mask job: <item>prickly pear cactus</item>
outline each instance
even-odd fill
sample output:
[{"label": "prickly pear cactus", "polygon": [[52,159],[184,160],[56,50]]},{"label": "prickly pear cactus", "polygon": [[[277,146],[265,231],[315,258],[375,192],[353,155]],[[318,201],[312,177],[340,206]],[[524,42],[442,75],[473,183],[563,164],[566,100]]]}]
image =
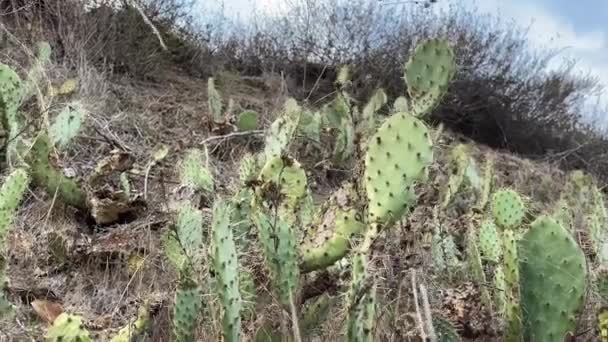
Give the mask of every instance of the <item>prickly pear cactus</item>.
[{"label": "prickly pear cactus", "polygon": [[447,207],[453,199],[455,194],[457,193],[462,186],[465,180],[465,174],[469,166],[471,159],[470,157],[469,146],[464,144],[458,144],[450,151],[448,167],[450,175],[444,191],[444,198],[442,206]]},{"label": "prickly pear cactus", "polygon": [[53,144],[60,148],[67,146],[70,141],[78,135],[85,113],[84,109],[81,103],[77,102],[72,102],[65,107],[58,115],[55,119],[53,123],[49,128],[49,136]]},{"label": "prickly pear cactus", "polygon": [[479,234],[479,244],[480,250],[484,258],[494,263],[498,263],[502,254],[502,247],[500,234],[495,224],[492,221],[486,220],[481,223]]},{"label": "prickly pear cactus", "polygon": [[598,312],[597,318],[598,328],[599,333],[601,340],[601,342],[608,342],[608,307],[603,306]]},{"label": "prickly pear cactus", "polygon": [[128,342],[135,341],[145,333],[148,328],[150,321],[150,303],[146,300],[138,309],[138,313],[137,318],[134,322],[130,322],[119,331],[116,335],[111,338],[110,342]]},{"label": "prickly pear cactus", "polygon": [[[376,124],[376,115],[379,110],[387,103],[387,96],[383,89],[378,89],[370,99],[363,109],[361,113],[361,120],[357,127],[357,132],[367,135],[371,130],[375,128]],[[406,111],[406,109],[402,111]]]},{"label": "prickly pear cactus", "polygon": [[369,207],[369,222],[373,224],[388,225],[400,219],[412,205],[416,199],[414,188],[415,183],[426,178],[428,167],[433,160],[432,142],[427,128],[422,121],[405,113],[397,113],[387,119],[369,142],[365,162],[364,178]]},{"label": "prickly pear cactus", "polygon": [[484,174],[482,184],[481,192],[478,203],[476,207],[479,211],[484,211],[489,199],[492,189],[494,173],[494,161],[492,158],[488,158],[485,163],[484,170]]},{"label": "prickly pear cactus", "polygon": [[401,96],[396,99],[395,100],[393,106],[393,112],[408,112],[409,110],[409,106],[407,98],[403,96]]},{"label": "prickly pear cactus", "polygon": [[494,269],[494,273],[493,277],[494,285],[493,294],[494,302],[496,306],[496,312],[503,318],[505,314],[507,300],[506,297],[506,284],[504,271],[502,265],[497,265]]},{"label": "prickly pear cactus", "polygon": [[51,142],[47,133],[43,131],[39,135],[34,144],[31,152],[28,156],[28,162],[30,166],[33,183],[44,188],[51,198],[57,193],[57,198],[67,204],[77,208],[86,208],[86,200],[87,196],[85,192],[75,180],[65,176],[62,171],[51,165],[50,158],[52,147]]},{"label": "prickly pear cactus", "polygon": [[276,189],[284,199],[283,203],[290,208],[294,208],[306,197],[307,191],[307,179],[306,174],[298,161],[289,157],[282,157],[276,156],[267,160],[266,164],[261,171],[259,178],[264,184],[263,188],[270,190]]},{"label": "prickly pear cactus", "polygon": [[88,330],[85,328],[81,317],[65,313],[63,313],[57,317],[49,328],[46,337],[46,341],[51,342],[65,342],[69,341],[74,342],[78,341],[85,342],[91,341],[91,339]]},{"label": "prickly pear cactus", "polygon": [[321,141],[322,118],[320,112],[311,112],[306,110],[302,112],[299,124],[297,129],[300,134],[313,142],[320,143]]},{"label": "prickly pear cactus", "polygon": [[368,287],[365,281],[369,281],[367,274],[367,255],[363,253],[358,253],[353,256],[352,261],[351,281],[347,295],[347,307],[348,311],[347,324],[347,335],[348,341],[355,341],[360,342],[373,341],[373,325],[375,316],[375,286]]},{"label": "prickly pear cactus", "polygon": [[200,312],[202,304],[200,290],[196,283],[192,280],[185,277],[179,281],[180,283],[175,294],[175,298],[173,312],[173,318],[174,334],[176,341],[185,342],[194,342],[196,339],[196,331]]},{"label": "prickly pear cactus", "polygon": [[433,326],[435,330],[437,337],[437,341],[442,342],[458,342],[462,341],[460,337],[455,328],[450,321],[439,316],[433,316],[432,319]]},{"label": "prickly pear cactus", "polygon": [[232,342],[239,341],[241,318],[240,314],[241,306],[241,295],[239,289],[239,267],[236,247],[230,225],[231,209],[227,203],[222,201],[219,201],[214,204],[213,211],[213,232],[212,236],[213,240],[213,261],[215,273],[218,277],[217,290],[221,303],[223,315],[222,322],[222,328],[224,340],[228,342]]},{"label": "prickly pear cactus", "polygon": [[408,92],[412,101],[411,108],[416,116],[426,114],[435,107],[447,90],[448,85],[455,72],[456,66],[453,52],[447,41],[438,39],[430,39],[418,45],[405,66],[405,78],[408,88]]},{"label": "prickly pear cactus", "polygon": [[256,112],[251,110],[247,110],[239,114],[237,121],[237,127],[239,131],[249,131],[256,130],[258,127],[259,114]]},{"label": "prickly pear cactus", "polygon": [[495,193],[493,197],[493,206],[492,210],[494,218],[497,224],[503,228],[509,229],[513,229],[521,225],[525,214],[525,206],[519,194],[512,190],[506,188]]},{"label": "prickly pear cactus", "polygon": [[576,330],[576,315],[583,308],[586,289],[586,260],[584,254],[570,234],[553,219],[546,216],[542,216],[532,223],[531,227],[519,243],[521,292],[524,327],[524,336],[526,340],[543,341],[553,341],[562,340],[569,334],[574,334]]},{"label": "prickly pear cactus", "polygon": [[327,320],[329,312],[331,311],[331,307],[334,302],[334,298],[330,297],[329,293],[324,293],[313,300],[313,302],[307,306],[302,316],[300,327],[301,332],[306,336],[311,336],[314,331],[319,329]]},{"label": "prickly pear cactus", "polygon": [[297,262],[296,238],[292,227],[279,216],[275,217],[270,217],[262,212],[262,210],[256,210],[254,217],[255,222],[258,229],[258,233],[265,259],[266,264],[276,289],[279,291],[279,297],[282,304],[288,307],[291,304],[297,290],[299,275],[299,270]]},{"label": "prickly pear cactus", "polygon": [[203,243],[203,219],[202,212],[190,204],[184,204],[180,209],[178,215],[176,229],[177,236],[180,244],[187,256],[191,259],[193,263],[198,263],[201,259],[201,251]]},{"label": "prickly pear cactus", "polygon": [[214,78],[208,78],[208,103],[209,111],[212,115],[213,121],[219,124],[224,122],[225,120],[222,109],[223,109],[222,100],[220,93],[216,90]]},{"label": "prickly pear cactus", "polygon": [[487,308],[492,308],[492,301],[488,289],[485,285],[487,282],[482,263],[481,257],[477,243],[477,237],[471,224],[467,238],[467,259],[469,266],[469,270],[474,282],[479,286],[481,295],[481,303]]},{"label": "prickly pear cactus", "polygon": [[343,93],[338,93],[334,99],[330,102],[323,106],[321,111],[323,114],[324,126],[332,128],[338,128],[342,125],[342,121],[346,119],[352,119],[350,106],[349,105],[348,100]]},{"label": "prickly pear cactus", "polygon": [[[309,272],[315,270],[326,268],[345,256],[350,248],[350,240],[363,232],[366,227],[361,221],[356,209],[340,205],[339,200],[333,200],[341,195],[339,195],[331,198],[329,206],[318,223],[318,228],[312,233],[310,238],[300,247],[301,255],[301,259],[300,267],[303,272]],[[344,189],[345,193],[349,189]],[[345,194],[344,198],[350,194]]]},{"label": "prickly pear cactus", "polygon": [[258,167],[256,159],[253,155],[249,154],[245,154],[241,159],[239,165],[239,179],[242,186],[246,185],[250,182],[256,179],[258,174]]},{"label": "prickly pear cactus", "polygon": [[522,313],[520,301],[521,296],[520,291],[519,259],[517,249],[517,242],[513,230],[506,229],[502,232],[503,238],[503,259],[505,287],[505,297],[506,301],[505,308],[505,318],[507,325],[505,333],[505,341],[522,341]]},{"label": "prickly pear cactus", "polygon": [[295,99],[290,98],[285,103],[283,115],[275,120],[271,125],[265,139],[265,147],[264,154],[267,159],[282,155],[287,149],[299,124],[300,118],[302,114],[302,108],[297,103]]},{"label": "prickly pear cactus", "polygon": [[333,161],[337,166],[345,162],[353,155],[355,148],[354,142],[355,134],[355,130],[352,118],[351,119],[350,115],[342,118],[341,123],[337,128],[336,137],[334,145],[333,156]]},{"label": "prickly pear cactus", "polygon": [[4,127],[9,133],[9,139],[13,139],[19,131],[19,127],[17,119],[17,110],[21,102],[22,98],[23,85],[21,80],[17,73],[7,65],[0,63],[0,121]]},{"label": "prickly pear cactus", "polygon": [[29,182],[29,178],[26,171],[23,169],[15,169],[10,175],[6,177],[0,189],[0,249],[4,247],[4,242],[8,234],[10,226],[15,215],[18,206],[21,201],[26,188]]},{"label": "prickly pear cactus", "polygon": [[181,184],[193,187],[196,190],[201,190],[209,192],[212,192],[214,187],[214,181],[213,176],[209,170],[204,164],[201,155],[201,151],[197,149],[191,149],[187,151],[185,156],[181,163],[180,172],[180,180]]}]

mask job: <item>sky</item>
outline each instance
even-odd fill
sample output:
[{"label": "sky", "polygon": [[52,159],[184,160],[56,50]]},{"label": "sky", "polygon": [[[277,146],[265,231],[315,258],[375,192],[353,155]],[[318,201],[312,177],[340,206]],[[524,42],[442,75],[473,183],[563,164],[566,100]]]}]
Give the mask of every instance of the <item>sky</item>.
[{"label": "sky", "polygon": [[[529,28],[529,37],[532,43],[541,48],[556,48],[561,50],[561,54],[553,61],[555,66],[560,65],[563,59],[574,58],[578,60],[578,65],[581,72],[589,72],[599,78],[602,83],[608,87],[608,0],[453,0],[437,0],[437,10],[442,6],[447,6],[450,2],[459,4],[463,6],[475,6],[480,12],[498,15],[506,20],[512,19],[521,26]],[[287,0],[223,0],[225,14],[242,17],[246,17],[252,13],[254,8],[258,11],[274,13],[279,12]],[[369,0],[390,3],[400,2],[400,0]],[[601,102],[608,103],[608,98]]]}]

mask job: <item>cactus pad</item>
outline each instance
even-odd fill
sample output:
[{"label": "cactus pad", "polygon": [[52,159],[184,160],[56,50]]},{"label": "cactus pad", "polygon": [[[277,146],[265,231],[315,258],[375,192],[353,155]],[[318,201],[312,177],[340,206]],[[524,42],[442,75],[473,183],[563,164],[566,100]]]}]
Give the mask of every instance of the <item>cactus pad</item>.
[{"label": "cactus pad", "polygon": [[369,207],[369,221],[374,223],[389,224],[398,220],[410,207],[416,199],[414,188],[415,182],[426,178],[427,168],[433,159],[432,142],[428,130],[423,122],[405,113],[396,113],[385,122],[371,139],[368,145],[368,149],[365,159],[365,170],[364,177]]},{"label": "cactus pad", "polygon": [[549,217],[544,216],[537,219],[519,243],[522,309],[524,313],[524,334],[526,340],[545,341],[555,341],[564,339],[567,334],[576,332],[576,315],[583,307],[586,290],[586,262],[584,254],[570,234],[553,219]]},{"label": "cactus pad", "polygon": [[225,121],[222,109],[223,105],[222,104],[222,99],[220,94],[217,90],[215,86],[215,82],[213,78],[208,78],[208,106],[209,111],[212,115],[213,121],[216,123],[222,123]]},{"label": "cactus pad", "polygon": [[178,214],[176,230],[180,243],[189,258],[193,259],[195,263],[199,260],[200,253],[203,242],[203,219],[202,212],[194,207],[190,204],[184,204],[180,209]]},{"label": "cactus pad", "polygon": [[342,119],[340,124],[337,128],[336,136],[333,153],[333,159],[334,163],[338,164],[342,163],[346,161],[351,157],[354,152],[354,141],[355,135],[353,122],[351,117],[349,116]]},{"label": "cactus pad", "polygon": [[[287,157],[283,158],[276,156],[267,161],[260,174],[259,179],[265,184],[265,188],[272,188],[277,189],[281,197],[285,198],[284,204],[291,208],[295,207],[307,195],[307,179],[305,171],[301,167],[299,163],[294,159]],[[283,198],[279,198],[282,202]]]},{"label": "cactus pad", "polygon": [[199,315],[202,304],[200,291],[195,282],[189,279],[182,279],[176,291],[173,312],[173,316],[174,334],[177,341],[184,342],[194,342],[196,339],[196,333]]},{"label": "cactus pad", "polygon": [[498,263],[502,254],[502,248],[501,239],[498,231],[496,225],[491,221],[487,220],[482,222],[479,232],[479,246],[482,254],[485,259],[490,261],[494,263]]},{"label": "cactus pad", "polygon": [[305,137],[315,142],[320,143],[321,139],[322,118],[320,112],[315,112],[313,113],[309,111],[303,111],[300,120],[298,128],[298,132]]},{"label": "cactus pad", "polygon": [[6,177],[0,189],[0,248],[1,248],[6,237],[8,235],[9,229],[16,211],[26,189],[29,181],[29,177],[24,169],[15,169],[10,175]]},{"label": "cactus pad", "polygon": [[16,72],[5,64],[0,63],[0,120],[7,130],[11,132],[10,138],[14,137],[18,131],[17,118],[17,110],[21,102],[21,98],[23,89],[23,84],[20,78]]},{"label": "cactus pad", "polygon": [[370,99],[363,109],[361,116],[361,122],[357,126],[357,132],[361,133],[366,134],[374,129],[376,124],[376,114],[387,102],[387,96],[383,89],[378,89]]},{"label": "cactus pad", "polygon": [[505,276],[504,271],[502,265],[497,265],[494,270],[494,278],[493,276],[494,283],[494,289],[493,293],[494,301],[496,306],[496,310],[503,318],[505,313],[506,307],[506,289]]},{"label": "cactus pad", "polygon": [[367,288],[365,283],[368,279],[367,272],[367,255],[363,253],[356,253],[352,259],[351,281],[347,295],[347,307],[348,311],[347,326],[347,335],[348,341],[356,341],[360,342],[373,340],[373,327],[375,312],[375,287]]},{"label": "cactus pad", "polygon": [[444,94],[450,81],[454,75],[456,68],[453,52],[447,41],[438,39],[430,39],[418,45],[408,61],[405,65],[405,79],[410,97],[416,101],[422,96],[426,96],[430,95],[429,99],[437,100]]},{"label": "cactus pad", "polygon": [[350,247],[350,239],[361,233],[366,227],[358,218],[357,211],[354,209],[331,208],[325,213],[322,225],[326,229],[318,231],[312,239],[301,247],[302,255],[302,260],[300,266],[302,272],[308,272],[330,266],[340,259],[345,256]]},{"label": "cactus pad", "polygon": [[239,340],[240,326],[241,295],[239,289],[239,268],[236,247],[230,225],[231,209],[229,205],[222,201],[218,201],[214,204],[213,211],[213,260],[215,273],[218,278],[217,289],[221,303],[223,315],[222,324],[224,340],[228,342],[234,342]]},{"label": "cactus pad", "polygon": [[259,114],[257,112],[250,110],[246,110],[248,111],[244,111],[238,116],[237,125],[239,131],[249,131],[256,130],[258,127]]},{"label": "cactus pad", "polygon": [[53,144],[61,148],[67,146],[70,141],[78,134],[85,114],[82,104],[78,102],[73,102],[65,107],[58,115],[53,123],[49,128],[49,135]]},{"label": "cactus pad", "polygon": [[503,228],[509,229],[513,229],[521,225],[525,214],[525,208],[524,203],[518,193],[512,190],[504,189],[495,193],[493,197],[493,205],[492,210],[494,218],[497,224]]},{"label": "cactus pad", "polygon": [[403,96],[401,96],[396,99],[395,100],[393,106],[393,112],[408,112],[409,110],[409,106],[407,98]]},{"label": "cactus pad", "polygon": [[299,270],[297,262],[296,243],[296,238],[291,226],[279,217],[271,218],[265,214],[258,210],[254,216],[267,267],[270,271],[271,277],[279,293],[280,300],[283,305],[289,306],[294,296],[297,289],[299,274]]},{"label": "cactus pad", "polygon": [[191,149],[187,151],[185,156],[181,163],[180,172],[180,182],[184,185],[190,186],[197,190],[203,190],[208,192],[212,192],[214,187],[214,180],[212,174],[204,164],[201,155],[201,151],[197,149]]},{"label": "cactus pad", "polygon": [[507,324],[505,335],[508,341],[521,340],[522,330],[522,319],[520,301],[520,288],[519,261],[517,249],[517,242],[513,230],[507,229],[502,232],[503,242],[503,260],[505,287],[505,297],[506,301],[505,308],[505,317]]},{"label": "cactus pad", "polygon": [[458,342],[462,341],[461,338],[457,332],[456,329],[450,321],[439,316],[432,316],[432,323],[436,333],[437,337],[437,341],[444,342]]},{"label": "cactus pad", "polygon": [[46,341],[51,342],[77,342],[75,341],[86,342],[91,341],[88,330],[85,328],[81,317],[75,315],[71,315],[66,313],[62,313],[55,319],[49,328],[46,337]]},{"label": "cactus pad", "polygon": [[302,112],[302,108],[297,104],[296,100],[291,98],[286,101],[283,115],[275,120],[271,125],[266,136],[264,154],[268,160],[273,157],[282,155],[287,149],[299,124],[300,119]]}]

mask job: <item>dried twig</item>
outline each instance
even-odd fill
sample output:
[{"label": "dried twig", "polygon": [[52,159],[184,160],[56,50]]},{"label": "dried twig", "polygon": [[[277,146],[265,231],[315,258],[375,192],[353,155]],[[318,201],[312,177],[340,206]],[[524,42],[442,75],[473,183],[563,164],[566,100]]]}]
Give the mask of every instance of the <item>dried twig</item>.
[{"label": "dried twig", "polygon": [[235,132],[224,135],[214,136],[208,138],[204,140],[199,144],[204,145],[205,145],[215,141],[218,140],[222,141],[237,137],[240,137],[256,135],[261,135],[265,132],[262,130],[253,130],[251,131],[239,132]]},{"label": "dried twig", "polygon": [[411,286],[413,291],[415,308],[416,308],[416,317],[418,325],[418,329],[420,333],[420,336],[423,341],[426,341],[428,337],[425,331],[425,325],[422,316],[418,299],[416,280],[416,271],[414,268],[411,273]]},{"label": "dried twig", "polygon": [[437,342],[437,336],[436,336],[432,321],[432,316],[430,308],[430,305],[428,297],[428,293],[424,284],[419,284],[420,294],[422,301],[427,330],[429,337],[431,342]]},{"label": "dried twig", "polygon": [[167,51],[168,49],[164,42],[160,33],[158,30],[150,20],[145,14],[142,8],[135,2],[137,1],[131,1],[132,5],[139,13],[142,17],[144,21],[152,30],[155,35],[158,39],[160,44],[163,49],[163,50]]}]

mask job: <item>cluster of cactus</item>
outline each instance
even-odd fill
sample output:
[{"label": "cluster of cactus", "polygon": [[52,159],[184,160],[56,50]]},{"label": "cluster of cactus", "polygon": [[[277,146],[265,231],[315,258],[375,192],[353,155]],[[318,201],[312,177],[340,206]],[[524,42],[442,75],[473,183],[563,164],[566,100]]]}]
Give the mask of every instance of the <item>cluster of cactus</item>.
[{"label": "cluster of cactus", "polygon": [[212,119],[213,124],[221,126],[227,124],[230,120],[234,121],[238,131],[249,131],[256,130],[259,125],[259,114],[252,110],[246,110],[242,111],[234,118],[232,118],[235,108],[234,100],[229,99],[226,105],[224,105],[222,97],[216,87],[214,78],[209,78],[208,81],[207,91],[208,103],[208,109]]},{"label": "cluster of cactus", "polygon": [[25,137],[20,136],[22,130],[18,113],[18,109],[23,102],[33,95],[33,89],[39,87],[41,67],[50,56],[50,46],[46,43],[40,43],[37,63],[30,73],[27,82],[22,82],[16,72],[6,65],[0,63],[0,91],[1,119],[4,130],[8,131],[6,160],[11,164],[20,163],[23,159],[29,167],[33,183],[47,190],[49,194],[70,205],[80,208],[86,208],[86,193],[76,181],[65,176],[51,161],[55,148],[65,148],[78,132],[85,114],[83,107],[79,102],[68,103],[59,113],[52,124],[48,125],[46,121],[46,113],[43,117],[42,127],[34,136],[31,148],[27,146]]}]

